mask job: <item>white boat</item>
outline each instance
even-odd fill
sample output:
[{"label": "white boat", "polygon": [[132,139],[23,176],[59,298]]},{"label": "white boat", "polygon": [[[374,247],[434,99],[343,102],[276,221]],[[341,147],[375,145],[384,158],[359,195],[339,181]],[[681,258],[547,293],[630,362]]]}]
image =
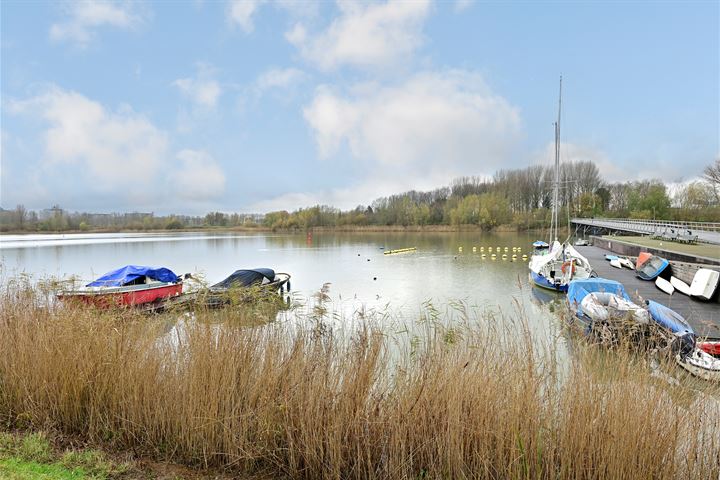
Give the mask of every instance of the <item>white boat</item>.
[{"label": "white boat", "polygon": [[697,269],[697,271],[693,279],[693,281],[690,287],[690,294],[693,296],[708,300],[712,298],[720,281],[720,273],[714,270],[703,268]]},{"label": "white boat", "polygon": [[544,251],[535,253],[530,260],[529,265],[531,281],[537,286],[557,291],[567,292],[570,281],[577,279],[585,279],[594,276],[594,272],[588,260],[582,255],[569,243],[561,244],[558,240],[558,224],[560,169],[560,130],[562,91],[562,76],[560,82],[560,91],[558,109],[558,117],[555,125],[555,173],[550,234],[550,248],[548,253]]},{"label": "white boat", "polygon": [[632,261],[627,258],[622,257],[618,257],[618,260],[622,266],[630,269],[633,270],[635,269],[635,266]]},{"label": "white boat", "polygon": [[711,381],[720,381],[720,360],[697,347],[696,347],[688,354],[683,356],[681,352],[676,355],[676,361],[680,366],[696,376]]},{"label": "white boat", "polygon": [[616,268],[621,269],[622,267],[622,263],[621,265],[620,259],[616,258],[609,261],[610,265]]},{"label": "white boat", "polygon": [[655,281],[656,286],[661,290],[666,293],[670,295],[674,294],[675,287],[667,280],[663,278],[659,277],[657,277]]},{"label": "white boat", "polygon": [[690,286],[681,280],[671,275],[670,281],[671,285],[675,288],[675,290],[686,295],[691,296],[691,291]]}]

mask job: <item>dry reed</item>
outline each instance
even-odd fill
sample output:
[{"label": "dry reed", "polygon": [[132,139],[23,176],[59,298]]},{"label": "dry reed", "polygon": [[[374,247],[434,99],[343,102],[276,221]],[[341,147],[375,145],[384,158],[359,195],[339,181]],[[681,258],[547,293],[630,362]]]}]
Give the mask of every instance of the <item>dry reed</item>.
[{"label": "dry reed", "polygon": [[576,346],[568,359],[551,349],[539,349],[529,334],[517,336],[481,320],[452,326],[432,324],[418,342],[399,342],[370,320],[359,321],[346,336],[320,319],[247,327],[257,313],[234,308],[216,312],[195,311],[193,321],[176,313],[148,317],[129,310],[104,312],[91,309],[55,306],[39,290],[21,282],[4,287],[0,309],[0,421],[7,428],[53,429],[85,438],[90,442],[196,466],[223,466],[241,472],[269,472],[293,478],[539,478],[556,479],[717,478],[720,473],[720,410],[717,390],[686,378],[678,385],[669,385],[654,377],[643,362],[626,350],[609,353],[595,348]]}]

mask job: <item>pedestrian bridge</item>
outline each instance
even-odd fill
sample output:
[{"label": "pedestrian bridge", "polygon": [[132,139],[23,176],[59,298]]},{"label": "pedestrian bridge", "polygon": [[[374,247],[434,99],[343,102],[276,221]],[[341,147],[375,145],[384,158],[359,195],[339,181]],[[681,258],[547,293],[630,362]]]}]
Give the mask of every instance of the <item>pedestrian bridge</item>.
[{"label": "pedestrian bridge", "polygon": [[720,245],[720,223],[696,222],[682,222],[658,220],[621,219],[603,218],[574,218],[570,221],[577,226],[614,232],[619,231],[651,236],[674,241],[687,242],[700,242]]}]

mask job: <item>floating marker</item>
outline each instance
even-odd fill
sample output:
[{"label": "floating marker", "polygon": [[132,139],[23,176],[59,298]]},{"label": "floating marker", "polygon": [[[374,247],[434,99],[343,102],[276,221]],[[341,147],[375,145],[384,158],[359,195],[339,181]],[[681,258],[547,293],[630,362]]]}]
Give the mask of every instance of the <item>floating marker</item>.
[{"label": "floating marker", "polygon": [[501,251],[501,247],[497,247],[496,251],[499,253]]},{"label": "floating marker", "polygon": [[472,249],[474,253],[475,251],[476,253],[477,249],[474,245]]},{"label": "floating marker", "polygon": [[401,253],[405,253],[412,252],[416,251],[416,247],[407,247],[409,248],[404,248],[392,250],[388,250],[384,252],[383,251],[384,255],[388,255]]},{"label": "floating marker", "polygon": [[506,252],[508,252],[508,247],[505,247],[504,250]]},{"label": "floating marker", "polygon": [[458,246],[458,251],[461,252],[463,251],[463,247],[461,245],[459,248]]},{"label": "floating marker", "polygon": [[481,253],[482,252],[484,251],[484,247],[481,246],[480,249]]}]

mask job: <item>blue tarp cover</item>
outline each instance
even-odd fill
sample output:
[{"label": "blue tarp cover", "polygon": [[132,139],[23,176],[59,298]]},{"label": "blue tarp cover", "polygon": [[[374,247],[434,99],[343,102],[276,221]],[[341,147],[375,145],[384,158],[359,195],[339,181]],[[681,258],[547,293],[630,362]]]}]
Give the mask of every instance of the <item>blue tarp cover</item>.
[{"label": "blue tarp cover", "polygon": [[663,305],[649,299],[647,302],[649,312],[652,318],[660,325],[674,333],[682,333],[689,332],[694,333],[692,327],[690,327],[682,316],[673,310]]},{"label": "blue tarp cover", "polygon": [[627,300],[631,301],[622,284],[616,281],[602,278],[589,278],[591,279],[572,280],[569,285],[567,295],[567,299],[570,306],[575,309],[578,316],[582,316],[583,313],[580,307],[581,301],[589,294],[595,292],[604,292],[613,293],[621,296]]},{"label": "blue tarp cover", "polygon": [[274,280],[275,276],[274,270],[267,268],[255,268],[257,269],[238,270],[222,281],[212,286],[212,288],[218,288],[245,287],[250,286],[257,283],[261,283],[263,278],[267,278],[271,282]]},{"label": "blue tarp cover", "polygon": [[137,280],[142,277],[146,277],[155,280],[163,282],[175,282],[179,279],[171,270],[162,267],[158,268],[143,266],[127,265],[116,270],[109,272],[85,286],[91,287],[114,286],[122,286],[127,285]]}]

